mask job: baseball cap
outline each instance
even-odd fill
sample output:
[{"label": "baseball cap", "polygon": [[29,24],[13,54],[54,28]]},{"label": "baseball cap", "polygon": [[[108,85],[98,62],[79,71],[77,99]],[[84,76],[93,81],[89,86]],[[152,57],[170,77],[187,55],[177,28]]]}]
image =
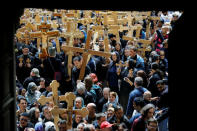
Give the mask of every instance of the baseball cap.
[{"label": "baseball cap", "polygon": [[36,68],[34,68],[30,71],[32,72],[38,77],[40,77],[39,72],[40,71]]},{"label": "baseball cap", "polygon": [[104,121],[103,123],[102,121],[100,128],[102,129],[106,128],[111,127],[114,125],[109,123],[110,122]]}]

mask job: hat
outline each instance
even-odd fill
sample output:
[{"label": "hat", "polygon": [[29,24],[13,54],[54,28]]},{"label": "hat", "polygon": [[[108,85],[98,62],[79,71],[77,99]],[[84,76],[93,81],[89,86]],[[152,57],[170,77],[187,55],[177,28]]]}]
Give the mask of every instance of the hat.
[{"label": "hat", "polygon": [[24,44],[23,46],[22,44],[22,49],[27,48],[29,49],[30,47],[28,45]]},{"label": "hat", "polygon": [[38,77],[40,77],[39,72],[40,71],[36,68],[34,68],[30,71],[32,72]]},{"label": "hat", "polygon": [[160,84],[163,85],[164,83],[164,81],[162,80],[158,80],[156,83],[156,85]]},{"label": "hat", "polygon": [[30,82],[28,85],[28,89],[29,89],[33,91],[35,91],[37,89],[37,85],[33,82]]},{"label": "hat", "polygon": [[98,79],[95,73],[91,73],[89,76],[92,78],[93,82],[97,82],[98,80]]},{"label": "hat", "polygon": [[114,125],[109,123],[110,122],[104,121],[103,123],[102,121],[100,128],[102,129],[106,128],[111,127]]},{"label": "hat", "polygon": [[151,65],[151,69],[154,69],[155,70],[159,68],[159,65],[155,62],[154,61]]}]

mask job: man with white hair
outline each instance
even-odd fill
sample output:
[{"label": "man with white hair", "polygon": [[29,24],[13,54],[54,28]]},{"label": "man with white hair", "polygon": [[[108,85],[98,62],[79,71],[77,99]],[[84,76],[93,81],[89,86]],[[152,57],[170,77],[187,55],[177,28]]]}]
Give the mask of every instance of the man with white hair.
[{"label": "man with white hair", "polygon": [[134,86],[135,86],[134,90],[130,92],[128,102],[126,113],[126,115],[129,119],[131,117],[134,109],[133,108],[133,101],[135,97],[142,97],[145,91],[147,91],[147,89],[143,87],[142,88],[143,83],[143,79],[140,77],[136,77],[134,81]]}]

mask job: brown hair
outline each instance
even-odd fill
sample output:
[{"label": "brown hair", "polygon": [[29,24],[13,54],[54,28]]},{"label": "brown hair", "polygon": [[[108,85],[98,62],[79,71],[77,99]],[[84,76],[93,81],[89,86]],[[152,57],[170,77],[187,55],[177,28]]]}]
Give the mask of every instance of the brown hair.
[{"label": "brown hair", "polygon": [[114,96],[116,98],[117,97],[117,93],[115,92],[110,92],[110,95]]}]

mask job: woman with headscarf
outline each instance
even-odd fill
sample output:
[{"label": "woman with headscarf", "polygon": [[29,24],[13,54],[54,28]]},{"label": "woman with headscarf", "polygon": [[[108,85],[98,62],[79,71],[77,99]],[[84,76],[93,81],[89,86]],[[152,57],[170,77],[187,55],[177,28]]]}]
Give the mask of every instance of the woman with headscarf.
[{"label": "woman with headscarf", "polygon": [[119,89],[118,82],[119,77],[117,73],[118,70],[116,64],[119,63],[120,59],[118,52],[114,51],[113,53],[112,51],[111,58],[112,60],[109,65],[107,73],[107,82],[109,87],[111,91],[116,91],[114,92],[119,93]]},{"label": "woman with headscarf", "polygon": [[119,104],[120,105],[118,101],[119,99],[118,94],[117,93],[112,91],[112,93],[111,91],[108,99],[108,102],[103,105],[102,113],[103,112],[104,113],[108,111],[106,110],[110,107],[116,108]]},{"label": "woman with headscarf", "polygon": [[134,84],[132,87],[126,80],[125,82],[125,77],[129,79],[132,82],[134,82],[134,77],[133,72],[135,65],[135,63],[133,59],[130,59],[128,62],[128,66],[123,68],[120,74],[120,81],[121,79],[120,88],[120,103],[123,107],[125,113],[126,112],[127,104],[127,102],[129,98],[129,94],[134,87]]},{"label": "woman with headscarf", "polygon": [[76,100],[75,98],[73,109],[81,109],[86,106],[84,106],[84,101],[82,97],[76,97]]},{"label": "woman with headscarf", "polygon": [[36,123],[38,122],[42,122],[42,119],[40,117],[40,112],[39,108],[33,107],[29,110],[29,114],[30,122],[35,126]]}]

